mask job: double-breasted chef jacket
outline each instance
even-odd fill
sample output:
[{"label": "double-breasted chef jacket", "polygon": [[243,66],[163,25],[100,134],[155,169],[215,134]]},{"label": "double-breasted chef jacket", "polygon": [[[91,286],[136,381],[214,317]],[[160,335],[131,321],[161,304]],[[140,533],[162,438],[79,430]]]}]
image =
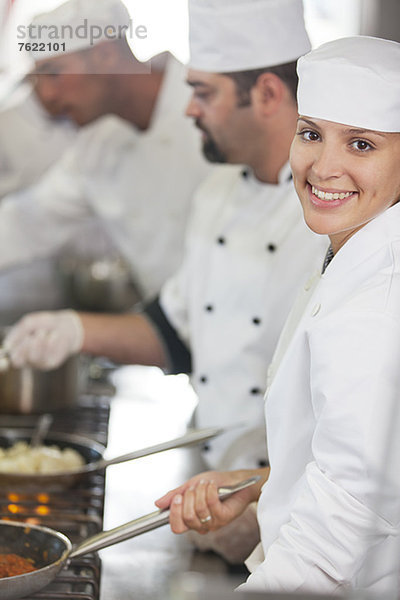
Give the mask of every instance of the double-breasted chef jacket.
[{"label": "double-breasted chef jacket", "polygon": [[68,119],[56,119],[47,114],[40,104],[33,92],[28,93],[24,90],[24,96],[14,93],[15,101],[0,112],[0,198],[31,185],[53,164],[58,160],[74,141],[76,134],[76,128]]},{"label": "double-breasted chef jacket", "polygon": [[244,587],[268,590],[329,593],[340,592],[349,588],[366,587],[377,594],[398,589],[399,524],[400,520],[400,403],[400,203],[370,222],[349,239],[335,256],[323,275],[307,282],[298,301],[305,309],[296,329],[299,311],[295,306],[283,333],[270,369],[269,388],[266,397],[266,415],[271,475],[263,488],[258,507],[258,513],[264,558],[258,559],[260,547],[248,561],[252,569],[260,562]]},{"label": "double-breasted chef jacket", "polygon": [[258,467],[266,464],[265,436],[263,411],[267,369],[281,329],[299,286],[315,263],[322,260],[327,244],[325,239],[312,233],[305,225],[300,205],[291,180],[289,165],[285,165],[279,176],[279,185],[260,183],[247,168],[225,165],[217,168],[202,185],[195,198],[194,209],[188,231],[185,257],[181,268],[163,287],[159,301],[159,314],[151,306],[148,314],[159,331],[170,357],[173,372],[184,368],[174,335],[190,350],[192,382],[199,399],[194,421],[198,427],[216,426],[227,427],[241,425],[207,443],[203,455],[209,467]]},{"label": "double-breasted chef jacket", "polygon": [[142,133],[125,121],[115,116],[102,117],[81,130],[73,146],[46,174],[35,186],[4,199],[0,206],[0,270],[50,254],[69,241],[86,222],[98,218],[119,251],[131,266],[133,279],[144,299],[149,299],[157,293],[166,279],[177,269],[182,259],[184,237],[194,191],[211,169],[200,153],[198,133],[184,113],[190,91],[184,80],[185,67],[170,57],[161,90],[149,129]]}]

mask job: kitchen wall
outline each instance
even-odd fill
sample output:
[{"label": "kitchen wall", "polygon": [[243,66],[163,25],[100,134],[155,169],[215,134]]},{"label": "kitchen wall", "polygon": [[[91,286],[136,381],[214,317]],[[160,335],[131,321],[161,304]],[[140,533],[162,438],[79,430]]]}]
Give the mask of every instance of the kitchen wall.
[{"label": "kitchen wall", "polygon": [[400,0],[363,0],[361,19],[361,33],[365,35],[371,35],[387,39],[391,39],[400,42]]}]

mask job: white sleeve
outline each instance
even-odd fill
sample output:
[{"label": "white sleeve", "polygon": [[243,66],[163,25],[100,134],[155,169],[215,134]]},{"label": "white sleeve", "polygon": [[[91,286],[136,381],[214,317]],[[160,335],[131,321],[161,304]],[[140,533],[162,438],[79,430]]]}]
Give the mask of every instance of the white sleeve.
[{"label": "white sleeve", "polygon": [[277,538],[266,550],[265,559],[242,587],[246,589],[331,593],[343,590],[361,577],[361,568],[365,568],[366,557],[377,551],[378,545],[392,536],[398,536],[400,517],[400,442],[397,433],[400,429],[399,389],[400,331],[399,323],[388,315],[371,313],[339,314],[321,321],[309,333],[311,399],[315,420],[311,451],[312,458],[300,482],[289,520],[281,527]]},{"label": "white sleeve", "polygon": [[79,153],[74,145],[38,182],[29,188],[6,197],[0,202],[0,269],[5,269],[36,258],[43,257],[50,254],[62,246],[74,233],[86,218],[90,218],[90,208],[85,201],[83,180],[79,167]]}]

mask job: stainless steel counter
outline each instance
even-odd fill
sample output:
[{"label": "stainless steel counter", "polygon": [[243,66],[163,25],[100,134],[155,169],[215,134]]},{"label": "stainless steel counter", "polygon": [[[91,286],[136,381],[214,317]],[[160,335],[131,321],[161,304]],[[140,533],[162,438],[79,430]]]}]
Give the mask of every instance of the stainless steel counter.
[{"label": "stainless steel counter", "polygon": [[[112,401],[109,442],[107,453],[109,457],[184,434],[194,410],[196,399],[186,376],[165,376],[159,369],[142,367],[123,367],[116,372],[113,379],[117,392]],[[174,574],[191,570],[224,575],[227,571],[227,565],[216,556],[195,553],[185,536],[175,536],[167,526],[101,551],[103,570],[100,600],[164,600],[168,598],[169,581]],[[110,528],[155,510],[154,500],[173,487],[180,484],[193,474],[202,470],[198,450],[188,448],[170,451],[128,463],[109,467],[107,473],[105,517],[105,529]]]}]

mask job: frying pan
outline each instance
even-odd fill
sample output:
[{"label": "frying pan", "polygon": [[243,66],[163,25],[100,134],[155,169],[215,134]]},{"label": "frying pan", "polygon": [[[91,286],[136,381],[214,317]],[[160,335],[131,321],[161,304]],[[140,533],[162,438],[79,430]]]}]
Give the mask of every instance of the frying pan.
[{"label": "frying pan", "polygon": [[[131,452],[108,460],[103,458],[105,447],[99,443],[74,434],[53,433],[41,442],[45,445],[55,445],[61,448],[69,447],[74,449],[83,456],[85,463],[82,467],[69,471],[45,474],[28,474],[0,472],[0,485],[17,488],[43,488],[50,491],[72,487],[88,474],[102,470],[111,465],[121,463],[167,450],[204,442],[222,433],[224,429],[218,428],[208,428],[204,429],[192,430],[180,437],[148,447]],[[33,433],[33,429],[0,429],[0,448],[10,447],[18,441],[25,441],[30,442]]]},{"label": "frying pan", "polygon": [[[154,512],[110,530],[100,533],[85,540],[73,548],[69,539],[61,533],[45,527],[2,521],[0,525],[0,553],[14,553],[28,559],[32,559],[38,570],[13,577],[0,578],[0,597],[9,600],[14,600],[35,593],[49,584],[70,558],[81,556],[129,539],[168,523],[169,519],[169,510]],[[221,499],[225,499],[234,493],[250,486],[257,482],[261,477],[257,476],[246,480],[234,486],[223,487],[218,490]]]}]

